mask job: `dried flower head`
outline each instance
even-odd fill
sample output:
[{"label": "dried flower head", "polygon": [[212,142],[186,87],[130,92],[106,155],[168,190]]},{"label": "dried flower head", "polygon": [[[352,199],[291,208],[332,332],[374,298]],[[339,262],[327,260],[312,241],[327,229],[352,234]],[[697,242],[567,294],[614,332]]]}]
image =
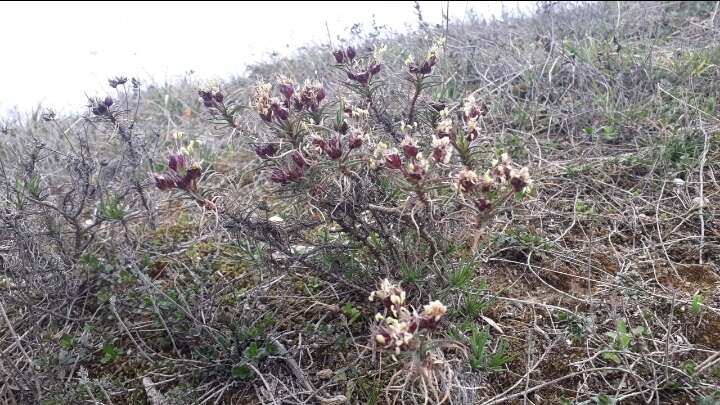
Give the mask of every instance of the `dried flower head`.
[{"label": "dried flower head", "polygon": [[429,101],[429,103],[428,103],[432,109],[439,113],[447,108],[447,104],[445,102],[441,101]]},{"label": "dried flower head", "polygon": [[171,153],[168,158],[168,171],[162,174],[158,174],[154,175],[155,184],[159,190],[166,190],[174,188],[181,189],[188,191],[196,191],[197,187],[197,182],[202,174],[202,168],[199,163],[191,161],[188,155],[182,151]]},{"label": "dried flower head", "polygon": [[335,160],[339,159],[342,155],[343,151],[340,136],[341,135],[337,134],[330,138],[325,144],[323,149],[326,154],[330,159]]},{"label": "dried flower head", "polygon": [[467,193],[473,191],[480,181],[478,176],[475,172],[471,170],[464,169],[459,172],[457,179],[457,187],[459,191],[463,193]]},{"label": "dried flower head", "polygon": [[272,97],[270,100],[271,105],[272,115],[282,121],[287,120],[289,116],[289,112],[285,105],[280,99],[276,97]]},{"label": "dried flower head", "polygon": [[349,149],[353,150],[361,147],[366,136],[362,129],[355,127],[350,129],[350,133],[348,139],[348,145]]},{"label": "dried flower head", "polygon": [[425,174],[429,169],[430,165],[429,161],[423,157],[422,153],[418,153],[416,158],[406,164],[403,170],[403,174],[407,180],[415,182],[422,180]]},{"label": "dried flower head", "polygon": [[373,292],[370,297],[370,302],[378,298],[382,301],[386,309],[391,311],[392,315],[375,314],[375,320],[378,324],[373,327],[371,336],[376,344],[385,349],[392,350],[397,354],[404,350],[418,347],[418,336],[423,336],[419,332],[423,330],[432,330],[438,325],[439,321],[447,312],[447,307],[439,301],[432,301],[424,307],[424,312],[420,314],[405,303],[406,299],[404,290],[385,279],[380,282],[379,289]]},{"label": "dried flower head", "polygon": [[402,165],[402,161],[398,152],[397,148],[391,148],[384,151],[385,158],[385,162],[388,168],[394,169],[396,170],[400,169]]},{"label": "dried flower head", "polygon": [[392,307],[402,305],[405,303],[406,293],[400,286],[393,283],[386,278],[381,281],[378,289],[372,292],[369,297],[369,301],[373,302],[376,298],[383,302],[383,303],[387,309],[392,309]]},{"label": "dried flower head", "polygon": [[[436,132],[438,137],[442,138],[446,137],[450,138],[454,138],[454,128],[452,120],[450,117],[446,117],[438,122],[436,126]],[[445,111],[447,110],[442,110]]]},{"label": "dried flower head", "polygon": [[413,74],[426,75],[431,73],[433,68],[436,64],[439,51],[439,46],[434,45],[428,52],[424,60],[419,65],[415,62],[413,57],[411,55],[405,62],[408,68],[408,71]]},{"label": "dried flower head", "polygon": [[402,142],[400,146],[402,147],[404,155],[409,159],[413,159],[418,155],[419,149],[417,142],[410,136],[406,135]]},{"label": "dried flower head", "polygon": [[509,179],[511,174],[512,166],[512,161],[510,157],[507,153],[503,153],[500,158],[500,160],[493,160],[492,163],[493,167],[490,173],[497,183],[506,183]]},{"label": "dried flower head", "polygon": [[384,57],[384,54],[387,52],[388,48],[387,44],[382,43],[384,44],[374,44],[373,47],[372,58],[376,61],[382,61]]},{"label": "dried flower head", "polygon": [[488,171],[487,170],[481,178],[479,183],[480,187],[480,191],[484,193],[491,192],[489,191],[493,190],[496,185],[496,183]]},{"label": "dried flower head", "polygon": [[487,109],[485,105],[478,104],[478,103],[472,94],[464,99],[463,104],[463,110],[464,116],[466,120],[477,119],[487,113]]},{"label": "dried flower head", "polygon": [[342,49],[337,49],[332,52],[335,59],[336,63],[340,64],[344,63],[345,59],[345,55]]},{"label": "dried flower head", "polygon": [[351,46],[349,46],[346,48],[345,55],[346,55],[348,59],[352,61],[356,56],[357,54],[355,48]]},{"label": "dried flower head", "polygon": [[156,187],[160,190],[164,191],[173,188],[177,187],[176,181],[168,176],[164,175],[154,175],[154,179]]},{"label": "dried flower head", "polygon": [[296,149],[291,152],[290,156],[296,166],[303,169],[308,166],[308,163],[305,157],[302,152],[302,151]]},{"label": "dried flower head", "polygon": [[257,112],[264,121],[269,122],[272,120],[272,103],[271,99],[272,85],[269,83],[263,81],[259,81],[255,88],[253,98],[251,102],[251,107],[257,111]]},{"label": "dried flower head", "polygon": [[448,164],[451,158],[453,149],[450,144],[450,138],[446,137],[439,138],[434,136],[432,143],[433,151],[431,156],[434,161],[438,163]]},{"label": "dried flower head", "polygon": [[532,184],[532,181],[529,174],[529,170],[527,167],[523,167],[520,169],[513,169],[510,171],[509,180],[510,184],[515,192],[520,192]]},{"label": "dried flower head", "polygon": [[437,321],[443,316],[447,313],[447,307],[439,301],[435,300],[424,306],[423,315]]},{"label": "dried flower head", "polygon": [[364,119],[368,119],[369,117],[369,110],[367,109],[363,109],[359,107],[354,107],[352,110],[351,118]]},{"label": "dried flower head", "polygon": [[46,109],[41,115],[41,117],[44,121],[49,122],[55,120],[56,117],[56,113],[52,110],[50,109]]},{"label": "dried flower head", "polygon": [[306,80],[300,93],[299,99],[302,106],[310,111],[316,111],[318,108],[320,103],[325,97],[325,91],[323,87],[322,83],[316,80]]},{"label": "dried flower head", "polygon": [[277,78],[276,82],[278,86],[279,91],[285,98],[287,100],[291,99],[295,91],[296,85],[294,81],[286,76],[281,75]]},{"label": "dried flower head", "polygon": [[128,78],[123,76],[116,76],[116,77],[108,79],[108,84],[113,88],[117,88],[118,85],[124,85],[128,80]]},{"label": "dried flower head", "polygon": [[466,122],[466,126],[465,131],[468,141],[472,141],[476,139],[480,133],[479,118],[475,117],[470,119]]},{"label": "dried flower head", "polygon": [[379,142],[375,147],[372,155],[369,159],[369,164],[371,169],[376,169],[384,164],[385,160],[385,154],[388,148],[384,142]]},{"label": "dried flower head", "polygon": [[267,159],[275,155],[277,151],[277,147],[271,143],[263,144],[255,146],[255,152],[257,156],[263,159]]}]

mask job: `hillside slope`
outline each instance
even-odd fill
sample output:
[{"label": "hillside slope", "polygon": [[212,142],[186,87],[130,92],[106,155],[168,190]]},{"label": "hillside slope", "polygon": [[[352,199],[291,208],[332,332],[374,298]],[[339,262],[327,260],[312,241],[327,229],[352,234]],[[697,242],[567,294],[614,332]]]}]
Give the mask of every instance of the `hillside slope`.
[{"label": "hillside slope", "polygon": [[169,86],[147,85],[124,77],[110,78],[109,95],[90,100],[86,115],[56,118],[51,111],[38,111],[26,119],[2,123],[0,135],[0,399],[9,404],[114,403],[144,404],[357,403],[713,404],[720,402],[720,229],[718,221],[720,22],[717,2],[661,2],[569,4],[545,2],[533,16],[489,23],[470,20],[433,28],[419,20],[418,29],[409,34],[359,33],[327,47],[309,47],[297,56],[251,66],[248,75],[210,86],[189,80]]}]

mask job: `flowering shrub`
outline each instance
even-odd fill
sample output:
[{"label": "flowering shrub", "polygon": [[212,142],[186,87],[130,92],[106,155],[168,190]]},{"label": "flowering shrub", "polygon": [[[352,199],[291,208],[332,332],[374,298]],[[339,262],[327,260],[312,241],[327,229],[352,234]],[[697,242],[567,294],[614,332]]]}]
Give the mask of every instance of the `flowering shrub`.
[{"label": "flowering shrub", "polygon": [[[452,263],[454,247],[463,244],[473,251],[484,235],[484,227],[495,215],[533,185],[528,168],[515,164],[507,153],[496,154],[484,147],[490,142],[483,129],[488,108],[471,94],[459,101],[432,99],[422,94],[439,83],[437,72],[444,42],[439,41],[421,57],[410,56],[399,73],[406,80],[400,84],[388,82],[388,78],[398,76],[386,71],[381,47],[367,53],[351,47],[335,50],[332,55],[338,75],[321,78],[305,78],[302,82],[282,74],[269,81],[259,79],[247,104],[257,124],[246,131],[247,143],[256,157],[257,179],[267,185],[260,205],[254,202],[231,214],[233,227],[245,238],[260,242],[272,250],[271,259],[322,271],[345,255],[371,271],[362,274],[387,276],[369,298],[383,303],[385,311],[377,314],[371,328],[374,345],[394,358],[402,353],[408,369],[406,383],[418,376],[436,399],[440,399],[440,391],[447,393],[452,372],[442,358],[441,348],[430,337],[448,309],[439,301],[431,301],[419,312],[408,303],[405,291],[388,280],[402,277],[401,268],[430,269],[420,275],[429,291],[430,283],[444,283],[447,277],[437,263]],[[198,95],[212,117],[223,116],[233,130],[237,129],[219,90],[201,90]],[[183,188],[183,172],[171,171],[157,181],[158,188]],[[388,95],[390,87],[398,87],[407,94],[406,103]],[[334,270],[329,275],[344,278]],[[263,202],[275,202],[274,207]]]},{"label": "flowering shrub", "polygon": [[[350,254],[363,267],[375,270],[366,275],[385,274],[385,278],[369,298],[383,302],[385,311],[376,315],[371,338],[377,348],[391,353],[392,359],[401,353],[410,372],[390,379],[405,378],[405,385],[417,377],[423,380],[424,396],[446,397],[452,373],[430,335],[448,309],[439,301],[430,301],[419,313],[406,300],[406,291],[387,279],[402,277],[401,268],[431,269],[423,275],[425,283],[444,283],[447,277],[436,263],[452,263],[452,246],[464,244],[473,251],[481,240],[485,223],[533,185],[528,168],[515,164],[507,153],[496,155],[484,147],[488,140],[483,131],[483,118],[489,109],[471,94],[458,102],[423,97],[423,92],[439,84],[436,74],[443,44],[440,40],[421,58],[409,57],[400,75],[407,81],[399,87],[407,92],[407,104],[387,96],[388,87],[381,47],[365,54],[350,46],[332,52],[338,76],[305,79],[301,86],[297,80],[281,74],[271,81],[259,80],[248,103],[258,125],[248,132],[247,141],[257,159],[258,179],[266,182],[269,194],[258,198],[282,202],[274,207],[263,204],[242,207],[233,217],[234,226],[247,238],[258,241],[274,251],[270,257],[322,271],[329,258]],[[211,116],[224,116],[226,110],[217,90],[201,90],[199,95]],[[171,185],[180,184],[175,173],[170,172]],[[328,238],[328,229],[339,232],[339,237]],[[293,207],[294,217],[287,215],[289,205]]]},{"label": "flowering shrub", "polygon": [[[457,241],[453,235],[467,239],[468,223],[475,234],[471,247],[475,247],[482,234],[481,230],[497,209],[509,204],[513,196],[528,190],[532,183],[528,169],[515,165],[506,153],[492,160],[482,146],[483,120],[488,108],[471,95],[458,103],[421,97],[423,91],[438,84],[434,73],[440,59],[443,42],[439,41],[421,58],[408,57],[402,74],[410,85],[407,104],[392,105],[382,92],[389,86],[384,77],[381,48],[365,54],[352,47],[333,51],[333,59],[341,76],[324,79],[306,79],[301,86],[295,79],[279,74],[272,83],[260,79],[248,104],[261,122],[260,129],[249,132],[248,140],[258,160],[260,175],[274,185],[271,189],[275,195],[291,197],[310,214],[324,218],[314,225],[336,224],[349,239],[358,243],[349,245],[351,249],[360,248],[374,258],[381,271],[390,274],[401,264],[414,265],[432,263],[447,250],[448,245]],[[297,234],[287,234],[282,241],[262,235],[262,239],[278,250],[286,250],[292,239],[308,239],[307,227],[293,227]],[[224,101],[217,91],[201,90],[199,95],[213,115]],[[262,215],[245,212],[242,220],[246,229],[261,229]],[[304,252],[303,261],[308,262],[312,253]],[[325,250],[341,247],[324,245]],[[332,89],[332,98],[326,88]]]}]

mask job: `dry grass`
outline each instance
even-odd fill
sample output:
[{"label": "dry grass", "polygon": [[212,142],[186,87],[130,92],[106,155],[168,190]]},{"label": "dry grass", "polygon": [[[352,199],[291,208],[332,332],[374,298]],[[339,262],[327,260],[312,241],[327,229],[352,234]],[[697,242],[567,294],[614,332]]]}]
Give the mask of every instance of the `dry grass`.
[{"label": "dry grass", "polygon": [[[245,141],[260,130],[260,121],[249,111],[238,111],[230,130],[222,117],[211,123],[191,81],[164,88],[119,86],[110,116],[61,117],[47,122],[39,115],[2,123],[0,153],[0,398],[6,403],[278,403],[624,403],[717,403],[720,399],[720,229],[718,225],[720,136],[717,104],[720,51],[716,46],[720,32],[717,2],[649,2],[569,6],[549,3],[534,16],[501,23],[450,23],[448,27],[423,27],[405,36],[368,35],[353,39],[358,48],[386,43],[383,72],[388,72],[378,99],[391,122],[400,122],[401,112],[393,107],[409,102],[407,85],[397,73],[410,52],[422,55],[437,37],[446,36],[446,48],[437,70],[437,85],[425,95],[455,104],[471,93],[488,106],[479,148],[488,156],[500,149],[531,169],[536,187],[529,197],[491,218],[474,250],[466,244],[467,226],[444,226],[443,262],[410,266],[392,261],[384,268],[371,249],[333,232],[333,223],[302,209],[303,195],[277,196],[259,174],[258,162]],[[450,310],[427,357],[398,357],[374,349],[369,334],[376,308],[366,297],[386,272],[401,282],[418,307],[430,298],[442,300]],[[295,58],[252,67],[251,78],[223,83],[229,104],[247,105],[256,76],[334,77],[329,49],[312,49]],[[214,209],[183,193],[155,191],[147,173],[163,170],[166,151],[202,139],[193,154],[204,162],[199,198],[213,201]],[[401,235],[411,256],[424,257],[429,246],[409,225]],[[316,255],[293,254],[289,245],[317,246]],[[266,220],[275,214],[286,219],[280,224]],[[330,96],[345,91],[328,86]],[[380,118],[373,125],[385,131]]]}]

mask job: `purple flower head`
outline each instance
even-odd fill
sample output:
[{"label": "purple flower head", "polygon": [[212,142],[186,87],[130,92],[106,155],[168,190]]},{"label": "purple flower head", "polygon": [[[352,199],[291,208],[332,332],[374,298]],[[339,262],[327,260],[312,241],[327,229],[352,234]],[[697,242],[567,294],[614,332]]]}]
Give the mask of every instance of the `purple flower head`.
[{"label": "purple flower head", "polygon": [[353,60],[356,56],[356,51],[354,47],[350,46],[348,46],[345,52],[349,60]]},{"label": "purple flower head", "polygon": [[179,173],[185,169],[188,163],[187,157],[182,153],[173,153],[169,155],[168,167],[172,170]]},{"label": "purple flower head", "polygon": [[417,155],[419,151],[418,144],[410,136],[406,136],[402,142],[401,145],[403,149],[403,152],[408,159],[414,159]]},{"label": "purple flower head", "polygon": [[297,165],[291,165],[286,171],[288,180],[296,182],[300,181],[303,178],[304,174],[304,167],[301,167]]},{"label": "purple flower head", "polygon": [[324,99],[326,95],[324,89],[322,85],[319,81],[306,81],[300,93],[300,101],[303,106],[304,107],[311,111],[315,111],[318,109],[320,102]]},{"label": "purple flower head", "polygon": [[197,180],[202,176],[202,167],[197,163],[191,163],[188,157],[181,153],[171,153],[168,159],[168,164],[169,170],[162,174],[154,174],[155,185],[161,190],[165,190],[177,188],[189,191],[196,191],[197,187]]},{"label": "purple flower head", "polygon": [[200,89],[198,92],[199,96],[201,97],[204,102],[208,102],[213,100],[214,97],[212,92],[208,90]]},{"label": "purple flower head", "polygon": [[356,73],[348,71],[347,73],[347,77],[352,80],[358,82],[362,84],[366,84],[369,82],[370,74],[368,71],[365,71],[360,73]]},{"label": "purple flower head", "polygon": [[255,152],[257,156],[263,159],[267,159],[275,155],[277,151],[277,149],[275,145],[271,143],[263,144],[255,146]]},{"label": "purple flower head", "polygon": [[484,198],[480,198],[474,202],[477,209],[481,212],[485,211],[491,208],[492,206],[490,202]]},{"label": "purple flower head", "polygon": [[356,149],[361,147],[363,143],[363,134],[361,130],[357,128],[353,128],[350,132],[350,134],[348,140],[348,146],[350,150]]},{"label": "purple flower head", "polygon": [[168,176],[162,175],[155,175],[154,178],[156,187],[160,190],[166,190],[177,187],[177,185],[175,181]]},{"label": "purple flower head", "polygon": [[272,113],[280,120],[284,121],[288,119],[289,115],[289,111],[283,106],[276,102],[271,105],[272,109]]},{"label": "purple flower head", "polygon": [[344,135],[345,134],[346,134],[349,128],[349,126],[345,120],[344,120],[339,123],[336,122],[334,126],[335,127],[334,129]]},{"label": "purple flower head", "polygon": [[411,162],[404,167],[403,173],[406,178],[411,181],[421,181],[426,172],[424,167],[421,163]]},{"label": "purple flower head", "polygon": [[339,159],[342,155],[342,146],[340,140],[340,136],[338,135],[333,137],[328,141],[323,149],[326,154],[330,159],[335,160]]},{"label": "purple flower head", "polygon": [[197,179],[199,179],[202,173],[202,168],[197,164],[193,164],[187,171],[183,177],[177,183],[179,188],[189,191],[196,191],[197,187]]},{"label": "purple flower head", "polygon": [[296,166],[301,167],[299,168],[304,168],[307,166],[307,162],[304,157],[302,152],[298,150],[294,150],[291,154],[291,157]]},{"label": "purple flower head", "polygon": [[417,64],[413,63],[408,66],[409,72],[415,74],[427,74],[431,73],[432,69],[432,65],[427,61],[425,61],[422,65],[418,66]]},{"label": "purple flower head", "polygon": [[270,178],[270,180],[276,183],[285,184],[287,184],[289,180],[287,175],[285,171],[283,169],[279,168],[275,168],[271,173]]},{"label": "purple flower head", "polygon": [[108,79],[108,81],[109,85],[113,88],[117,88],[118,85],[123,85],[128,81],[127,77],[121,76],[116,76],[118,77]]},{"label": "purple flower head", "polygon": [[293,107],[295,110],[296,111],[302,111],[304,107],[304,106],[301,100],[297,97],[293,97],[292,100]]},{"label": "purple flower head", "polygon": [[402,162],[397,150],[394,148],[387,151],[385,157],[386,164],[389,168],[397,170],[401,168]]},{"label": "purple flower head", "polygon": [[319,149],[324,151],[326,147],[326,143],[324,139],[318,135],[313,135],[311,138],[311,144]]},{"label": "purple flower head", "polygon": [[285,76],[280,76],[277,81],[279,92],[282,94],[286,101],[291,99],[295,91],[295,85],[293,81],[289,78]]},{"label": "purple flower head", "polygon": [[94,115],[105,115],[108,111],[108,110],[107,106],[103,103],[100,103],[93,107],[92,111]]}]

